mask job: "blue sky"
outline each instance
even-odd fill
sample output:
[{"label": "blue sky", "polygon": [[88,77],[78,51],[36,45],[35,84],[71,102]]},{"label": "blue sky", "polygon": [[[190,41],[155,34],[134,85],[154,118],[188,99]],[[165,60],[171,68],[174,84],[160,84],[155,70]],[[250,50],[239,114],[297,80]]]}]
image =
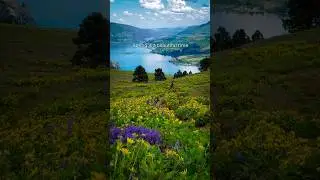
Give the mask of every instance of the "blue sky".
[{"label": "blue sky", "polygon": [[210,20],[210,0],[110,0],[110,20],[117,23],[126,24],[142,28],[156,28],[179,27],[184,26],[197,25],[205,23]]}]

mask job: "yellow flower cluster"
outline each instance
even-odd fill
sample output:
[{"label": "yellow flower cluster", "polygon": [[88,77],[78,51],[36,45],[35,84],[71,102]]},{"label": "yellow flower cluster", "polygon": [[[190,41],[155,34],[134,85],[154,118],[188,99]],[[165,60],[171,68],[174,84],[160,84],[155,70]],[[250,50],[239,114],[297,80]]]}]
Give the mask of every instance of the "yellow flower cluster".
[{"label": "yellow flower cluster", "polygon": [[166,156],[169,157],[180,157],[178,153],[173,150],[169,149],[166,149],[165,152]]}]

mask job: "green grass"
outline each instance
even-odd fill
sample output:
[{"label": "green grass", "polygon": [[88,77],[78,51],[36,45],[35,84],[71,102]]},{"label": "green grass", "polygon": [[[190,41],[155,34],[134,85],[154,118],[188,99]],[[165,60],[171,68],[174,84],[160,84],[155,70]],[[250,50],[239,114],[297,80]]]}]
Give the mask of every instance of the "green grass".
[{"label": "green grass", "polygon": [[[71,67],[69,61],[76,49],[72,42],[72,38],[76,36],[76,32],[69,31],[37,29],[32,27],[6,25],[0,24],[0,33],[4,35],[0,41],[1,45],[0,60],[1,64],[0,93],[0,103],[1,109],[0,124],[1,179],[37,179],[41,178],[54,179],[70,179],[75,177],[82,179],[90,176],[93,171],[103,172],[106,153],[106,128],[108,113],[106,106],[108,101],[103,92],[109,87],[103,87],[108,75],[105,69],[91,70],[83,70]],[[67,123],[70,119],[74,122],[72,134],[68,136]]]},{"label": "green grass", "polygon": [[[0,93],[0,138],[1,179],[75,179],[87,179],[94,176],[105,176],[108,172],[105,166],[105,162],[107,154],[107,125],[109,117],[109,112],[106,108],[109,102],[105,94],[107,90],[111,88],[111,120],[119,126],[134,124],[156,129],[160,131],[166,146],[170,146],[179,140],[182,147],[177,153],[180,160],[174,159],[178,156],[169,156],[157,150],[157,146],[153,146],[153,151],[144,148],[145,152],[154,153],[156,160],[153,165],[154,169],[142,168],[138,170],[142,178],[165,178],[177,176],[182,177],[195,177],[206,178],[209,174],[207,159],[209,127],[195,128],[195,120],[208,111],[209,87],[209,72],[197,74],[174,80],[174,91],[170,91],[169,88],[172,77],[167,76],[168,80],[161,82],[154,81],[153,74],[149,74],[149,83],[132,83],[132,72],[118,71],[112,70],[110,78],[111,87],[107,87],[108,70],[101,68],[91,70],[72,67],[69,62],[77,48],[72,43],[72,38],[76,36],[76,32],[70,31],[38,29],[30,27],[7,25],[0,24],[0,33],[7,35],[0,40],[1,46],[0,58],[1,62]],[[144,101],[157,96],[163,96],[166,103],[165,107],[157,108],[149,105]],[[119,179],[134,174],[123,171],[125,167],[119,166],[111,175]],[[183,117],[185,111],[192,112],[194,119],[176,120]],[[117,161],[123,165],[130,165],[128,157]],[[134,153],[139,159],[140,165],[143,166],[145,157]],[[68,132],[68,124],[73,120],[72,133]],[[137,111],[144,121],[135,121]],[[139,144],[132,146],[131,153]],[[113,156],[120,152],[112,150]],[[123,114],[114,114],[120,110]],[[147,110],[148,114],[144,111],[137,110]],[[192,156],[197,153],[197,157]]]},{"label": "green grass", "polygon": [[[138,176],[144,179],[209,179],[209,162],[214,162],[214,174],[219,179],[302,179],[319,177],[320,147],[319,102],[320,38],[318,29],[274,38],[245,46],[236,50],[220,53],[214,58],[210,72],[195,74],[174,80],[174,89],[169,89],[172,77],[162,82],[156,82],[149,73],[149,83],[132,83],[132,72],[111,70],[110,75],[110,87],[106,83],[109,73],[104,69],[88,70],[71,67],[69,63],[76,49],[70,40],[76,36],[76,32],[56,30],[42,30],[29,27],[5,25],[0,25],[0,33],[6,35],[1,39],[0,60],[1,64],[0,91],[0,162],[1,179],[87,179],[93,176],[104,176],[108,172],[104,165],[107,152],[107,125],[109,117],[116,126],[137,125],[159,130],[163,139],[163,153],[157,146],[149,145],[144,141],[135,141],[131,144],[118,143],[111,147],[112,159],[112,177],[119,179]],[[212,88],[217,87],[219,112],[212,122],[212,132],[216,140],[217,148],[209,161],[208,151],[209,137],[209,126],[195,127],[196,123],[207,121],[209,101],[209,80]],[[109,102],[104,93],[110,88],[111,105],[110,114],[106,108]],[[68,133],[68,120],[74,121],[72,134]],[[157,96],[160,100],[160,104],[150,104]],[[180,147],[176,149],[172,148],[179,139]]]},{"label": "green grass", "polygon": [[[314,179],[319,176],[319,162],[319,149],[320,124],[319,109],[320,105],[319,86],[320,77],[319,73],[320,67],[320,43],[319,28],[294,34],[276,37],[253,44],[247,45],[239,49],[218,53],[211,67],[211,82],[218,90],[218,99],[219,115],[214,123],[214,127],[218,127],[219,131],[214,132],[218,140],[218,147],[213,158],[216,165],[216,177],[224,179],[239,177],[246,179],[254,178],[261,179],[303,179],[308,176]],[[248,164],[244,165],[232,162],[233,157],[240,152]]]}]

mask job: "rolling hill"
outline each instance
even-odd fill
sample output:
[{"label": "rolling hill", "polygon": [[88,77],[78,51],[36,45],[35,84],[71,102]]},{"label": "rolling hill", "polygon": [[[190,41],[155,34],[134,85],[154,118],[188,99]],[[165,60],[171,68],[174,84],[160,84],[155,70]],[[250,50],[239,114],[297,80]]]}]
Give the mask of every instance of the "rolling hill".
[{"label": "rolling hill", "polygon": [[124,24],[115,23],[111,22],[110,25],[111,42],[114,43],[135,43],[147,41],[147,40],[161,38],[173,35],[177,33],[183,29],[184,28],[168,28],[148,29],[144,29]]},{"label": "rolling hill", "polygon": [[[0,66],[1,70],[0,85],[0,160],[0,179],[84,179],[97,178],[106,179],[105,175],[110,173],[105,166],[108,149],[106,135],[109,117],[116,126],[123,127],[132,124],[158,130],[163,138],[162,146],[158,147],[142,141],[133,141],[113,147],[111,152],[118,158],[112,160],[111,174],[118,179],[136,176],[147,179],[170,179],[179,177],[181,179],[208,179],[211,170],[217,179],[319,179],[320,145],[319,95],[320,45],[320,28],[269,39],[213,57],[210,71],[175,79],[173,91],[168,88],[172,77],[168,77],[168,81],[156,82],[151,77],[148,83],[131,83],[132,72],[127,72],[103,69],[84,69],[72,67],[69,62],[77,48],[71,42],[77,32],[69,31],[40,29],[29,27],[0,24],[0,34],[6,34],[0,40]],[[218,107],[211,103],[210,109],[216,112],[212,118],[205,119],[209,103],[209,95],[213,97],[218,94]],[[205,122],[211,119],[211,137],[208,125],[200,128],[195,126],[195,122]],[[111,89],[111,109],[106,110],[109,101],[104,94]],[[161,103],[151,104],[158,97]],[[110,88],[105,80],[110,77]],[[210,162],[215,169],[208,169]],[[214,148],[209,151],[209,142]]]},{"label": "rolling hill", "polygon": [[[132,176],[126,172],[122,173],[128,166],[132,167],[138,162],[143,162],[148,153],[158,159],[155,163],[160,162],[146,168],[136,169],[147,174],[141,176],[148,179],[152,176],[168,177],[168,171],[171,178],[179,176],[186,177],[201,177],[208,180],[209,172],[204,150],[208,149],[209,127],[198,128],[194,126],[194,121],[180,121],[177,114],[184,115],[184,111],[192,108],[202,113],[208,111],[209,77],[208,72],[174,80],[176,92],[167,90],[173,78],[169,76],[167,81],[159,82],[154,81],[154,74],[149,74],[149,83],[132,83],[132,72],[109,70],[104,68],[90,69],[83,69],[71,66],[70,61],[77,48],[71,41],[77,35],[75,31],[47,29],[40,29],[33,27],[0,24],[0,34],[6,34],[0,40],[0,68],[1,72],[0,81],[0,172],[0,179],[75,179],[89,179],[95,176],[104,177],[111,172],[116,178]],[[116,163],[114,158],[110,164],[123,163],[123,169],[116,167],[117,172],[106,168],[106,162],[110,162],[107,155],[110,151],[107,137],[111,118],[112,123],[122,127],[129,125],[137,125],[158,130],[163,138],[163,147],[173,145],[179,139],[181,150],[179,154],[179,159],[165,159],[167,155],[158,151],[152,151],[158,147],[148,144],[151,149],[141,152],[137,161],[129,161],[120,156]],[[160,108],[147,104],[145,100],[149,100],[157,96],[162,97],[163,94],[172,108],[164,107]],[[110,102],[105,93],[110,90],[111,97],[111,109],[106,109]],[[168,160],[172,163],[177,163],[182,169],[172,169],[173,165],[167,164]],[[194,170],[192,174],[183,173],[185,169]],[[136,146],[132,146],[130,150],[134,155]],[[113,156],[119,152],[112,149]],[[136,121],[137,116],[143,121]],[[110,76],[110,87],[107,80]],[[200,156],[195,158],[194,153]],[[152,163],[149,159],[146,163]]]},{"label": "rolling hill", "polygon": [[[214,153],[213,159],[216,169],[217,179],[232,179],[236,178],[253,179],[317,179],[320,155],[319,147],[320,127],[320,115],[318,110],[320,106],[320,97],[318,92],[320,91],[319,77],[320,65],[320,28],[267,39],[260,42],[246,45],[240,48],[217,54],[212,60],[211,73],[211,98],[218,94],[217,106],[214,110],[216,117],[212,127],[220,127],[213,132],[219,139],[218,146]],[[242,163],[247,164],[243,168]],[[232,159],[236,161],[241,163],[235,163]]]},{"label": "rolling hill", "polygon": [[[152,52],[164,55],[168,55],[171,56],[176,57],[178,61],[183,63],[184,62],[177,57],[182,56],[184,56],[183,60],[184,59],[188,59],[184,57],[191,56],[208,56],[210,53],[210,22],[200,25],[187,27],[187,28],[180,32],[175,35],[165,38],[163,38],[155,40],[148,41],[148,43],[161,44],[188,44],[188,47],[182,47],[184,48],[178,47],[173,47],[165,48],[161,47],[152,49]],[[200,58],[199,57],[195,63],[200,63],[198,62],[202,59]]]}]

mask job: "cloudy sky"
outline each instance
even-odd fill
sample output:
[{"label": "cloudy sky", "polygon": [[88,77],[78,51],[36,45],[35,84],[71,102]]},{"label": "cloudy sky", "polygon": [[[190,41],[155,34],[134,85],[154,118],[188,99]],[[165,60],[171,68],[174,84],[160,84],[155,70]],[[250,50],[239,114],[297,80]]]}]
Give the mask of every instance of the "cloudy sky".
[{"label": "cloudy sky", "polygon": [[113,22],[131,25],[142,28],[154,28],[175,27],[195,25],[206,23],[210,20],[210,0],[110,0],[110,18],[111,22]]}]

